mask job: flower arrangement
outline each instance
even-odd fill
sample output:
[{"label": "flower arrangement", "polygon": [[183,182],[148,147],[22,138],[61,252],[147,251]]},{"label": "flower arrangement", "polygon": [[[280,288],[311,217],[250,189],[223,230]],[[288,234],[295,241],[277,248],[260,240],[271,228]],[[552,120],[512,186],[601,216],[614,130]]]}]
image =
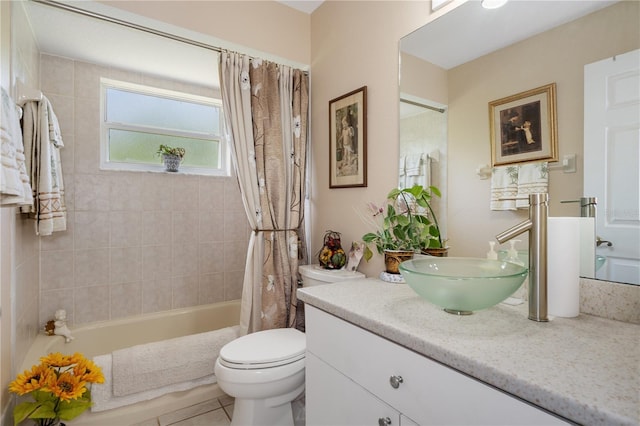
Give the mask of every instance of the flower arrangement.
[{"label": "flower arrangement", "polygon": [[385,206],[380,207],[372,203],[368,204],[370,214],[366,221],[377,228],[376,232],[365,233],[362,238],[367,245],[364,252],[364,256],[367,261],[371,259],[373,253],[368,244],[373,244],[381,255],[386,250],[399,250],[418,251],[425,248],[443,247],[443,243],[435,214],[432,209],[430,203],[432,196],[441,196],[439,188],[432,186],[426,189],[420,185],[415,185],[410,188],[394,188],[388,193]]},{"label": "flower arrangement", "polygon": [[19,395],[32,395],[34,402],[26,401],[15,405],[14,412],[14,426],[27,419],[33,419],[38,426],[51,426],[58,425],[61,420],[72,420],[91,406],[91,393],[89,387],[89,383],[104,383],[104,376],[99,366],[79,353],[71,355],[64,355],[60,353],[51,353],[40,359],[40,364],[34,365],[30,371],[26,370],[15,379],[9,386],[10,391]]}]

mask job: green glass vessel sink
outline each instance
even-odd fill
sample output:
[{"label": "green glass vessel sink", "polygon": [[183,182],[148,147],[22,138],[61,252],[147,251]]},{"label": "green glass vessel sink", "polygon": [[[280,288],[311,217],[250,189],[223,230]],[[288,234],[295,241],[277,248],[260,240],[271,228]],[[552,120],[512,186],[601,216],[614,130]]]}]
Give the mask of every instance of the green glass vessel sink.
[{"label": "green glass vessel sink", "polygon": [[473,312],[491,307],[503,301],[511,295],[521,286],[528,274],[527,268],[510,262],[477,258],[455,257],[446,257],[440,258],[435,257],[409,260],[401,263],[399,269],[407,284],[421,297],[450,313],[461,315],[467,315]]}]

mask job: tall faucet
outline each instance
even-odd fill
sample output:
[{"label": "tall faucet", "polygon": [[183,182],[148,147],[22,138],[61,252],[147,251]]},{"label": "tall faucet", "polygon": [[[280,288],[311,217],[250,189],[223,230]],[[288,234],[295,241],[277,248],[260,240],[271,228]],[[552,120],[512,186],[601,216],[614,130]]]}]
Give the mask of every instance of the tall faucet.
[{"label": "tall faucet", "polygon": [[548,208],[548,193],[534,193],[529,195],[529,218],[496,236],[497,241],[501,244],[529,230],[529,283],[528,287],[529,319],[534,321],[543,322],[548,322],[547,305],[547,230]]}]

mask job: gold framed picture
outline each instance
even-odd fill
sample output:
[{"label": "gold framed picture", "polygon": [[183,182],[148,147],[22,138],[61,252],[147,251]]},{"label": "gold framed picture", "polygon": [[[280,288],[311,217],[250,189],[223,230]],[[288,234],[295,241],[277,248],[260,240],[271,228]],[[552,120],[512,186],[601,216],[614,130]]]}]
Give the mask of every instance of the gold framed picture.
[{"label": "gold framed picture", "polygon": [[545,161],[553,162],[558,160],[556,113],[556,84],[552,83],[547,85],[490,102],[489,106],[492,167],[496,166],[519,163]]},{"label": "gold framed picture", "polygon": [[368,87],[364,86],[349,93],[329,101],[330,166],[330,188],[367,187],[367,126],[366,109],[367,99],[366,92]]}]

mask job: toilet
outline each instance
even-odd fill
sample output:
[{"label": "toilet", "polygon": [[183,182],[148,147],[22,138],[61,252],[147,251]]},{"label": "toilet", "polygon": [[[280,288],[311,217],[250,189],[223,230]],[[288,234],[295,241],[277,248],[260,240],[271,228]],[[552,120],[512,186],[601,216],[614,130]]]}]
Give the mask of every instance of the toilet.
[{"label": "toilet", "polygon": [[326,269],[317,264],[312,264],[310,265],[300,265],[298,269],[303,281],[303,287],[308,287],[349,280],[365,278],[365,275],[357,271],[335,270]]},{"label": "toilet", "polygon": [[[303,393],[305,382],[305,361],[306,341],[305,334],[293,327],[260,331],[243,336],[223,346],[216,361],[214,370],[218,385],[225,393],[235,398],[234,408],[231,425],[236,426],[260,425],[265,426],[294,426],[293,412],[291,403]],[[301,265],[299,269],[304,287],[312,286],[365,277],[362,273],[356,272],[323,269],[318,265]]]}]

